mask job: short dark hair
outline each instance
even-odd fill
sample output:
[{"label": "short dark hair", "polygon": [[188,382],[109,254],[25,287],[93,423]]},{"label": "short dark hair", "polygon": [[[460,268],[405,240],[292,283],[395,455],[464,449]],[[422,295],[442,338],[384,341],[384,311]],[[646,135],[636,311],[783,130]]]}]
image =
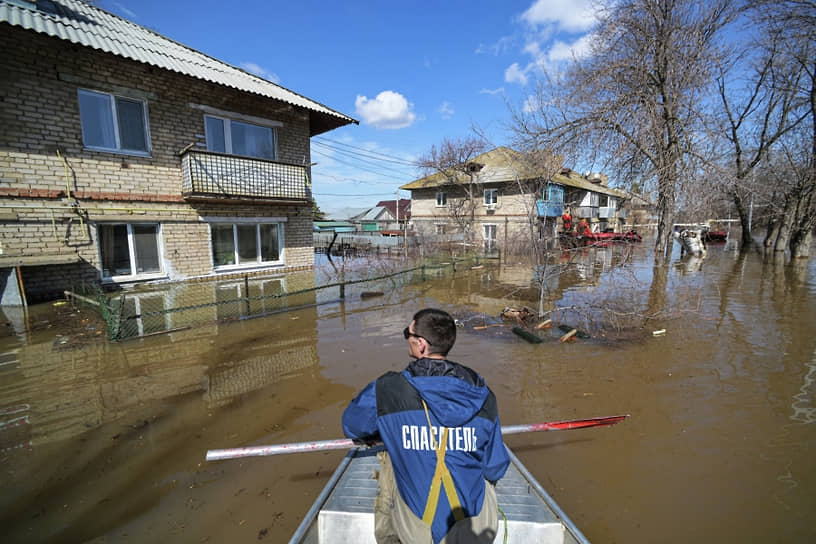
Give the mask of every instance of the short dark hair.
[{"label": "short dark hair", "polygon": [[419,311],[413,316],[415,334],[424,338],[428,344],[431,353],[446,356],[453,346],[456,340],[456,325],[454,320],[451,315],[442,310],[431,308],[427,308]]}]

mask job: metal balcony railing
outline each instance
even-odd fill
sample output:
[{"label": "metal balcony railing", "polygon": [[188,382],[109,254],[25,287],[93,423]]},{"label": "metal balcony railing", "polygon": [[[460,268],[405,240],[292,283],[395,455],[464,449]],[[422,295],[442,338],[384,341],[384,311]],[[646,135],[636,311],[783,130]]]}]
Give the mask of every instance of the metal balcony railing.
[{"label": "metal balcony railing", "polygon": [[306,167],[263,159],[242,157],[207,151],[189,150],[182,154],[182,172],[183,180],[182,193],[185,198],[264,199],[276,200],[307,201],[312,197]]}]

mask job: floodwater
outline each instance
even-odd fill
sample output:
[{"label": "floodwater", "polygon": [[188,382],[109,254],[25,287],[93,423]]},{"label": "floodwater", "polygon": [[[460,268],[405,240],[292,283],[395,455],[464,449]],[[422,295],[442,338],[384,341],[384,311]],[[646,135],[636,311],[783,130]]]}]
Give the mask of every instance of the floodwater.
[{"label": "floodwater", "polygon": [[104,342],[89,317],[64,306],[43,305],[32,310],[27,330],[6,322],[0,341],[0,522],[4,542],[286,542],[344,454],[337,451],[205,463],[207,449],[339,438],[342,408],[362,386],[384,371],[402,369],[409,359],[401,332],[418,308],[437,305],[457,315],[464,324],[450,358],[468,364],[484,375],[496,394],[504,425],[631,413],[631,418],[612,427],[508,436],[507,442],[593,543],[816,542],[816,261],[787,264],[713,245],[704,260],[675,255],[667,267],[653,270],[651,240],[628,253],[615,246],[576,253],[568,270],[547,280],[557,307],[553,322],[583,327],[592,337],[559,344],[557,327],[545,332],[546,342],[531,345],[501,327],[473,328],[480,321],[491,324],[505,306],[538,306],[529,266],[506,263],[436,275],[424,282],[395,280],[374,287],[384,295],[360,297],[364,284],[346,293],[346,300],[260,318],[196,328],[115,344]]}]

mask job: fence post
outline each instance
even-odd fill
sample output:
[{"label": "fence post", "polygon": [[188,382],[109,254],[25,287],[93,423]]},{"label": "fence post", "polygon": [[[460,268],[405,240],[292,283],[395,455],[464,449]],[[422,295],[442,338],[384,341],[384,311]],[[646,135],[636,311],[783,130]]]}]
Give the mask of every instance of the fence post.
[{"label": "fence post", "polygon": [[345,299],[345,283],[341,283],[340,286],[340,299]]},{"label": "fence post", "polygon": [[250,302],[249,297],[249,293],[248,276],[249,275],[245,274],[244,279],[244,284],[245,292],[244,298],[245,302],[246,314],[248,317],[251,313]]},{"label": "fence post", "polygon": [[111,340],[119,340],[122,335],[122,322],[125,310],[125,295],[123,292],[119,300],[118,314],[115,321],[116,324]]}]

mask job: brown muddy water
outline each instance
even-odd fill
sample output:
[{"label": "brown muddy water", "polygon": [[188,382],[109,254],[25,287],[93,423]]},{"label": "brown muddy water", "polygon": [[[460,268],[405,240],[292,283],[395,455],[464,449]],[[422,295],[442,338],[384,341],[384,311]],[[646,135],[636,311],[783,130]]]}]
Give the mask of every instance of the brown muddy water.
[{"label": "brown muddy water", "polygon": [[507,305],[538,307],[529,267],[510,263],[440,275],[427,281],[380,284],[383,296],[370,298],[348,291],[345,303],[330,303],[268,317],[202,327],[112,345],[102,340],[91,317],[64,306],[33,307],[27,331],[6,322],[0,338],[0,526],[4,542],[286,542],[342,457],[341,451],[206,463],[207,449],[340,438],[340,414],[353,395],[380,372],[402,369],[409,359],[401,332],[417,308],[439,306],[459,316],[465,324],[450,358],[470,365],[483,374],[497,395],[504,425],[621,414],[632,416],[614,427],[509,436],[507,442],[593,543],[815,542],[816,531],[816,261],[791,264],[769,262],[757,253],[741,255],[724,246],[713,246],[704,260],[675,258],[655,275],[651,265],[651,242],[645,242],[626,257],[616,247],[583,251],[570,271],[549,281],[557,306],[573,308],[555,314],[556,320],[587,327],[593,337],[562,345],[554,328],[543,344],[530,344],[497,327],[474,331],[480,313],[494,318]]}]

